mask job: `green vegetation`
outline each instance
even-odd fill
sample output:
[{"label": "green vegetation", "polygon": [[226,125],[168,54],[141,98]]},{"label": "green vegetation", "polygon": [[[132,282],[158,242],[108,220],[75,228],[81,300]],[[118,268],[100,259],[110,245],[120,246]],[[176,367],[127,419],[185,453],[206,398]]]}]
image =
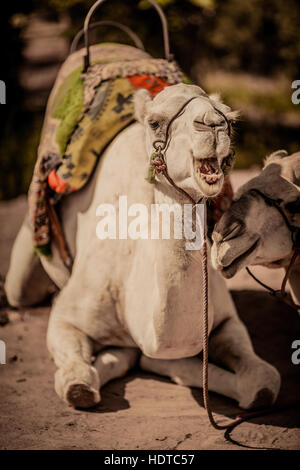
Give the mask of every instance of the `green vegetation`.
[{"label": "green vegetation", "polygon": [[300,147],[299,142],[299,129],[291,127],[283,127],[279,125],[272,125],[265,123],[256,124],[248,121],[240,121],[235,126],[235,135],[234,139],[235,143],[234,147],[236,152],[236,168],[248,168],[255,165],[262,166],[265,157],[275,151],[275,150],[284,149],[291,153],[298,151]]},{"label": "green vegetation", "polygon": [[231,88],[233,89],[223,90],[222,97],[226,103],[235,108],[251,106],[269,112],[273,114],[279,112],[279,113],[292,112],[292,113],[296,112],[295,107],[291,101],[291,94],[290,90],[276,90],[270,93],[266,93],[262,90],[259,92],[254,92],[246,88]]}]

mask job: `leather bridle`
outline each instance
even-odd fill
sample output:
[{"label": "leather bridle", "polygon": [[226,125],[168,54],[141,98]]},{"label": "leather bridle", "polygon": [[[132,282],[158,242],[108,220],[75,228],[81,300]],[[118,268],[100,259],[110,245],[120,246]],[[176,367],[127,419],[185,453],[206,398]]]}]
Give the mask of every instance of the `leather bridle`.
[{"label": "leather bridle", "polygon": [[260,280],[250,271],[249,267],[246,267],[246,270],[251,277],[259,284],[267,290],[268,290],[270,294],[278,298],[283,301],[291,307],[297,310],[300,310],[300,305],[296,304],[293,300],[288,297],[286,291],[286,285],[293,267],[296,262],[297,258],[300,257],[300,228],[292,225],[289,220],[285,212],[281,206],[278,200],[273,199],[266,195],[261,191],[257,189],[251,189],[250,192],[254,192],[263,198],[267,204],[277,209],[284,221],[286,225],[290,232],[292,241],[292,256],[281,284],[281,288],[278,290],[274,289]]},{"label": "leather bridle", "polygon": [[[183,195],[194,205],[197,203],[185,190],[177,186],[173,179],[169,175],[166,161],[165,157],[165,153],[169,145],[170,141],[170,133],[171,127],[174,121],[179,117],[180,117],[185,110],[188,104],[195,99],[199,98],[207,95],[199,95],[190,98],[182,105],[176,113],[172,116],[167,125],[164,139],[156,139],[152,144],[155,151],[152,155],[150,163],[155,169],[156,174],[162,173],[168,181],[177,191]],[[214,107],[214,109],[217,113],[223,117],[227,125],[227,131],[230,138],[231,135],[231,127],[230,123],[224,114],[218,109]],[[234,150],[230,148],[230,151],[227,157],[234,156]],[[202,198],[203,201],[206,198]]]}]

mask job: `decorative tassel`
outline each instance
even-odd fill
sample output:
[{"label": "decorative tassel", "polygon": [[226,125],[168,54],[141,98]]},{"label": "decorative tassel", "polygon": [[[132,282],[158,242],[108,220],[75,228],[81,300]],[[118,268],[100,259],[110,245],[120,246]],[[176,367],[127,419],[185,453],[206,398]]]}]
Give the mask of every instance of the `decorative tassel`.
[{"label": "decorative tassel", "polygon": [[151,166],[151,164],[149,164],[147,177],[145,179],[148,183],[153,184],[155,183],[155,167]]},{"label": "decorative tassel", "polygon": [[145,178],[150,184],[154,184],[155,182],[155,176],[156,172],[158,174],[166,169],[166,165],[164,160],[164,156],[162,152],[153,152],[151,156],[148,170],[148,174],[146,178]]}]

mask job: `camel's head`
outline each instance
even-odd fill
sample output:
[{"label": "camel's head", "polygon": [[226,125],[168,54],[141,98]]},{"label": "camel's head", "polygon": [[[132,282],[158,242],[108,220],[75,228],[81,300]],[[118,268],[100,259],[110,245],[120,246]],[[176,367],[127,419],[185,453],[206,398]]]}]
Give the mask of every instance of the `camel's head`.
[{"label": "camel's head", "polygon": [[152,100],[147,90],[139,90],[135,96],[135,109],[137,120],[145,126],[146,146],[149,159],[154,150],[153,143],[157,140],[165,141],[168,124],[172,118],[189,99],[196,97],[185,106],[181,114],[171,123],[166,148],[164,149],[165,159],[170,177],[174,180],[177,185],[189,193],[195,200],[199,200],[201,196],[214,197],[219,193],[222,187],[224,179],[224,172],[231,168],[233,164],[233,158],[231,152],[230,123],[236,119],[237,114],[224,104],[215,96],[208,96],[199,86],[179,84],[167,87]]},{"label": "camel's head", "polygon": [[[286,265],[292,252],[293,246],[291,233],[288,224],[298,227],[300,208],[300,193],[295,184],[283,176],[285,170],[287,175],[287,165],[284,169],[279,163],[274,161],[274,153],[269,159],[265,168],[259,176],[251,180],[240,188],[231,206],[216,225],[213,233],[212,260],[213,266],[221,271],[225,278],[230,278],[245,266],[254,265],[261,265],[274,268]],[[276,205],[280,207],[284,215],[273,205],[272,201],[276,201]],[[298,158],[298,166],[300,162],[300,152]],[[295,164],[297,159],[293,159]]]}]

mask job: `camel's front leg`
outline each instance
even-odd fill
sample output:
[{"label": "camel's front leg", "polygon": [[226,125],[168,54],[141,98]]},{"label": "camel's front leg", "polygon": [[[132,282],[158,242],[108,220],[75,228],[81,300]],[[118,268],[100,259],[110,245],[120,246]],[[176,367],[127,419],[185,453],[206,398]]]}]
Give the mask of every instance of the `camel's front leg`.
[{"label": "camel's front leg", "polygon": [[[153,359],[142,355],[140,362],[140,367],[144,370],[168,377],[177,384],[185,386],[202,388],[203,378],[203,372],[202,374],[203,365],[202,360],[197,357],[169,360]],[[213,364],[209,363],[208,369],[209,379],[209,390],[236,400],[238,399],[236,379],[236,375]]]},{"label": "camel's front leg", "polygon": [[91,339],[81,331],[69,323],[51,316],[50,318],[47,337],[48,348],[51,353],[58,368],[55,375],[55,390],[60,397],[69,404],[75,407],[84,408],[88,408],[97,404],[100,400],[100,393],[99,395],[100,383],[99,376],[97,371],[91,364],[93,349],[93,344]]},{"label": "camel's front leg", "polygon": [[121,348],[111,347],[113,348],[108,348],[100,352],[97,356],[94,366],[97,371],[99,375],[101,388],[102,387],[111,380],[125,376],[128,371],[135,366],[139,356],[139,350],[135,348]]},{"label": "camel's front leg", "polygon": [[267,406],[273,403],[276,399],[278,395],[281,381],[278,371],[271,365],[256,355],[253,349],[250,338],[245,326],[238,317],[232,300],[230,294],[227,289],[225,282],[221,276],[215,285],[214,308],[218,321],[215,325],[209,339],[209,356],[212,361],[223,364],[232,371],[236,373],[237,394],[240,407],[247,409],[260,406]]},{"label": "camel's front leg", "polygon": [[58,369],[55,375],[55,389],[59,396],[70,405],[80,408],[88,408],[93,406],[100,402],[100,395],[99,391],[101,387],[111,380],[125,375],[129,369],[133,367],[137,360],[139,353],[137,349],[133,348],[108,348],[100,352],[97,356],[94,364],[91,363],[94,345],[91,339],[81,331],[70,324],[64,321],[56,319],[50,319],[48,331],[48,347],[53,356]]}]

